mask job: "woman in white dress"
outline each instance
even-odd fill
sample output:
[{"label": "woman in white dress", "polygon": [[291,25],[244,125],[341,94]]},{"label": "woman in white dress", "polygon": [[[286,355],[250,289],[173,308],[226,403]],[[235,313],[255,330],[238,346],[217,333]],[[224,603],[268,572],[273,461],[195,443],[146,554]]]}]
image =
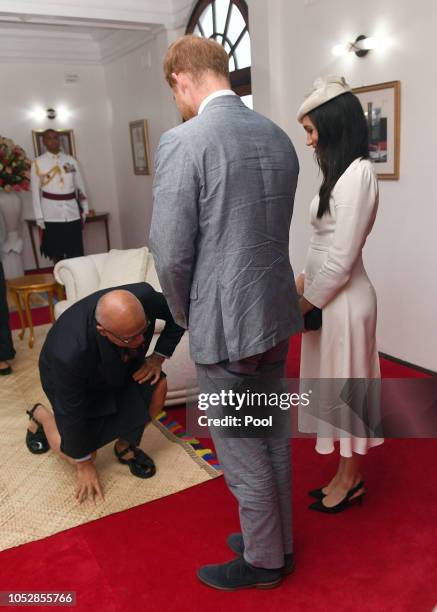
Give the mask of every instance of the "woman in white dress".
[{"label": "woman in white dress", "polygon": [[[369,392],[369,379],[380,379],[379,361],[375,337],[377,313],[376,294],[363,265],[362,249],[375,221],[378,204],[378,187],[376,175],[369,157],[367,122],[360,103],[342,77],[326,77],[315,82],[314,89],[299,109],[298,118],[307,133],[307,145],[314,148],[315,156],[324,178],[318,194],[311,203],[310,215],[313,232],[306,260],[305,269],[296,281],[303,316],[317,308],[322,310],[322,325],[320,329],[307,332],[303,335],[300,379],[331,379],[320,382],[319,400],[327,395],[336,385],[334,379],[351,382],[352,396],[359,378]],[[338,512],[347,508],[352,500],[361,499],[365,491],[360,469],[360,458],[371,447],[381,444],[384,440],[368,435],[369,430],[348,402],[341,404],[340,396],[330,394],[331,405],[323,415],[301,416],[300,423],[304,431],[317,431],[316,450],[322,454],[332,453],[338,441],[340,458],[337,473],[325,487],[309,492],[316,500],[309,508],[328,513]],[[362,397],[363,386],[358,384]],[[357,427],[357,421],[364,427]]]}]

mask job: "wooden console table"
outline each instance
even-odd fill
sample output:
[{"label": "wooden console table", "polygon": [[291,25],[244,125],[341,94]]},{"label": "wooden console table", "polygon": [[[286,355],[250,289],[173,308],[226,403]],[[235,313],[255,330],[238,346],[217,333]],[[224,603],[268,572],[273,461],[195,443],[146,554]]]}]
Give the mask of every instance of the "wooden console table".
[{"label": "wooden console table", "polygon": [[[108,252],[110,249],[110,242],[108,222],[109,217],[109,213],[105,212],[101,212],[87,217],[85,224],[85,229],[88,224],[93,223],[102,222],[104,223],[107,248]],[[34,234],[33,230],[37,227],[35,219],[25,219],[28,228],[31,244],[36,266],[36,269],[41,269],[40,268]]]},{"label": "wooden console table", "polygon": [[41,274],[33,275],[33,274],[7,280],[7,285],[14,298],[18,313],[21,325],[21,331],[18,337],[22,340],[24,336],[26,325],[23,314],[23,302],[30,334],[29,343],[29,347],[32,348],[34,344],[34,332],[32,316],[29,300],[31,294],[36,293],[47,293],[49,305],[50,317],[52,324],[54,320],[53,298],[56,291],[59,299],[62,299],[62,290],[61,286],[57,284],[52,274]]}]

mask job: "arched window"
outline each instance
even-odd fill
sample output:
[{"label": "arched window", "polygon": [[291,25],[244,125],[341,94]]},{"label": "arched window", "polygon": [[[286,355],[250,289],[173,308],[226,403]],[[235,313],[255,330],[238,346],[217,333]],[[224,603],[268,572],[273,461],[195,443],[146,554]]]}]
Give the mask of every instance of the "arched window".
[{"label": "arched window", "polygon": [[245,0],[200,0],[194,8],[185,33],[213,39],[222,44],[229,56],[230,77],[232,89],[239,95],[248,106],[252,107],[251,73],[250,71],[251,61],[250,38],[248,26],[248,8]]}]

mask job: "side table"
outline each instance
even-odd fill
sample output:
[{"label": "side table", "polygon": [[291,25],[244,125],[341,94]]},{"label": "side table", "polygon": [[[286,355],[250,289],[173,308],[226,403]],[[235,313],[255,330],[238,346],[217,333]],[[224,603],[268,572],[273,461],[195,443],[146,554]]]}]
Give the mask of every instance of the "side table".
[{"label": "side table", "polygon": [[31,309],[29,303],[30,295],[34,293],[47,293],[48,297],[51,323],[54,323],[54,314],[53,299],[55,291],[60,299],[62,288],[55,280],[52,274],[40,274],[36,275],[28,275],[7,280],[7,286],[11,292],[16,305],[21,325],[21,331],[18,337],[22,340],[24,337],[26,326],[23,314],[22,303],[24,305],[27,321],[27,325],[30,331],[29,346],[31,349],[34,344],[34,332]]}]

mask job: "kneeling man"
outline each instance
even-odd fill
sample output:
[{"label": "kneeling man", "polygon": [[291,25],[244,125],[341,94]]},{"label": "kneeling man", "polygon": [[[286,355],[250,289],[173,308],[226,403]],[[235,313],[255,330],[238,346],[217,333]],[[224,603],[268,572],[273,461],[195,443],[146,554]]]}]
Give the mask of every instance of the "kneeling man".
[{"label": "kneeling man", "polygon": [[[40,454],[51,448],[77,467],[78,486],[76,496],[80,503],[88,497],[104,499],[94,463],[95,451],[117,438],[114,451],[120,462],[127,465],[134,476],[145,478],[155,475],[155,467],[151,458],[138,447],[146,425],[160,412],[164,404],[167,389],[165,377],[161,370],[162,362],[172,355],[184,332],[174,321],[163,295],[146,283],[139,283],[99,291],[77,302],[64,312],[49,332],[41,352],[39,364],[42,387],[50,401],[54,414],[38,403],[29,412],[30,422],[26,437],[27,448],[33,453]],[[156,318],[164,320],[165,326],[150,357],[145,357],[154,332]]]}]

